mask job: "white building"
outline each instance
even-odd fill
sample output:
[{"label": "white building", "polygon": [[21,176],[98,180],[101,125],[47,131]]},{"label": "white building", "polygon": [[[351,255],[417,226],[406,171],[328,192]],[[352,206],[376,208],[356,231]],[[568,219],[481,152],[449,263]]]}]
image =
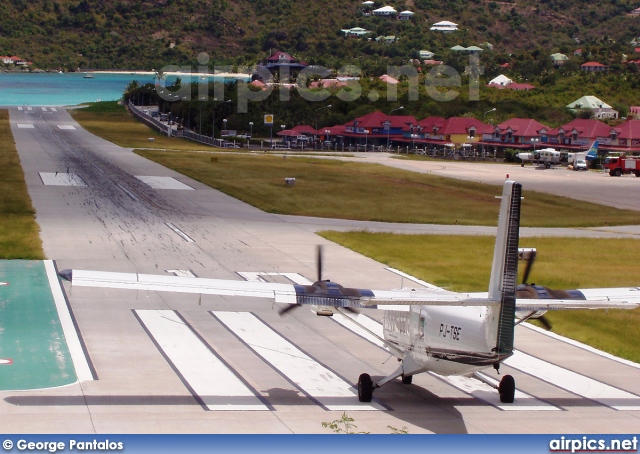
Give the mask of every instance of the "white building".
[{"label": "white building", "polygon": [[612,118],[613,119],[618,118],[618,112],[609,105],[598,98],[594,96],[584,96],[566,106],[569,109],[574,111],[587,110],[591,112],[593,118],[602,119]]},{"label": "white building", "polygon": [[341,31],[347,36],[353,36],[357,37],[365,35],[372,32],[363,28],[357,27],[350,29],[342,29]]},{"label": "white building", "polygon": [[437,31],[445,33],[453,32],[458,30],[457,25],[455,23],[447,21],[440,21],[442,22],[435,23],[430,29],[430,30],[435,31]]},{"label": "white building", "polygon": [[507,86],[513,82],[513,80],[504,75],[501,74],[495,78],[488,82],[489,85],[494,84],[503,86]]},{"label": "white building", "polygon": [[398,19],[401,20],[409,20],[416,14],[411,11],[405,10],[407,11],[403,11],[398,14]]},{"label": "white building", "polygon": [[383,16],[390,16],[395,15],[397,14],[397,10],[390,6],[386,6],[382,7],[372,11],[374,15]]}]

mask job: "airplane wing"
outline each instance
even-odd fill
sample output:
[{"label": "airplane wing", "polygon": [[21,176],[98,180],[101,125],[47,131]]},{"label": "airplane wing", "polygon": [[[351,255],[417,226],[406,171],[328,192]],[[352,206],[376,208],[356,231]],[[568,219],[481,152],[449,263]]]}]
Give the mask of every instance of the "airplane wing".
[{"label": "airplane wing", "polygon": [[[261,282],[186,277],[82,270],[66,270],[59,273],[60,276],[72,282],[74,286],[82,286],[185,293],[264,298],[273,300],[277,303],[408,311],[410,306],[417,305],[444,306],[484,306],[497,305],[498,301],[490,299],[487,293],[459,293],[436,288],[416,289],[379,290],[345,288],[325,280],[320,284],[326,286],[318,293],[317,283],[311,286]],[[605,308],[634,309],[640,305],[640,287],[620,288],[585,289],[566,291],[553,291],[543,287],[536,286],[536,295],[525,298],[519,296],[516,300],[516,311],[535,311],[569,309],[601,309]]]},{"label": "airplane wing", "polygon": [[[186,293],[267,298],[279,303],[319,305],[358,308],[408,310],[409,305],[484,306],[498,303],[488,299],[486,294],[482,297],[474,297],[469,294],[452,292],[440,289],[423,289],[419,290],[405,289],[387,291],[377,290],[344,288],[328,281],[320,283],[326,287],[320,293],[315,284],[311,286],[261,282],[156,275],[82,270],[66,270],[59,273],[60,276],[78,286]],[[331,285],[341,288],[332,292]]]}]

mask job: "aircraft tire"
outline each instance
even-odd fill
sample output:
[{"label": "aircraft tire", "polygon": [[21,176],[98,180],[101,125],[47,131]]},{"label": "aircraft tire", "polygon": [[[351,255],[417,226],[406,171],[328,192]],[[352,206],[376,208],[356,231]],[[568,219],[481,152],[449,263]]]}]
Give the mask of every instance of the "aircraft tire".
[{"label": "aircraft tire", "polygon": [[373,383],[371,378],[369,374],[364,373],[359,376],[358,383],[358,397],[360,402],[371,402],[372,398],[373,388]]},{"label": "aircraft tire", "polygon": [[403,375],[402,378],[402,383],[405,384],[411,384],[412,382],[412,375],[408,375],[408,376]]},{"label": "aircraft tire", "polygon": [[498,390],[500,397],[500,401],[503,403],[513,403],[514,399],[515,391],[515,381],[511,375],[505,375],[501,380],[499,385]]}]

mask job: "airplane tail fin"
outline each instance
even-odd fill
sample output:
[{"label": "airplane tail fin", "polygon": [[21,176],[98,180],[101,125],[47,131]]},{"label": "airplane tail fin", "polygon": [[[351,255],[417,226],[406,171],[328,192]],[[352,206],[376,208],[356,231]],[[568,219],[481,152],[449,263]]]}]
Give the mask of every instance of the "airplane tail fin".
[{"label": "airplane tail fin", "polygon": [[587,160],[593,160],[597,158],[598,152],[598,140],[594,141],[590,147],[587,151],[585,158]]},{"label": "airplane tail fin", "polygon": [[504,184],[491,274],[488,295],[490,299],[501,302],[494,308],[489,308],[489,317],[490,323],[496,323],[496,329],[491,331],[495,334],[495,350],[498,355],[512,355],[514,339],[514,325],[517,279],[518,251],[521,198],[522,185],[508,179]]}]

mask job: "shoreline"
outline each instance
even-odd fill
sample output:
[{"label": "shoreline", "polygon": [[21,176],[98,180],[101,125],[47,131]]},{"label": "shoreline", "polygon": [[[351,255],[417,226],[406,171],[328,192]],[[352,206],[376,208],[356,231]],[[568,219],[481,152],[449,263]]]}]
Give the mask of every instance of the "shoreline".
[{"label": "shoreline", "polygon": [[[205,73],[193,72],[187,73],[170,71],[168,72],[163,72],[164,75],[173,76],[205,77],[243,78],[250,78],[251,74],[239,73]],[[159,73],[156,71],[137,71],[115,70],[89,70],[85,71],[78,71],[78,73],[91,74],[105,74],[128,75],[142,75],[153,76]]]}]

